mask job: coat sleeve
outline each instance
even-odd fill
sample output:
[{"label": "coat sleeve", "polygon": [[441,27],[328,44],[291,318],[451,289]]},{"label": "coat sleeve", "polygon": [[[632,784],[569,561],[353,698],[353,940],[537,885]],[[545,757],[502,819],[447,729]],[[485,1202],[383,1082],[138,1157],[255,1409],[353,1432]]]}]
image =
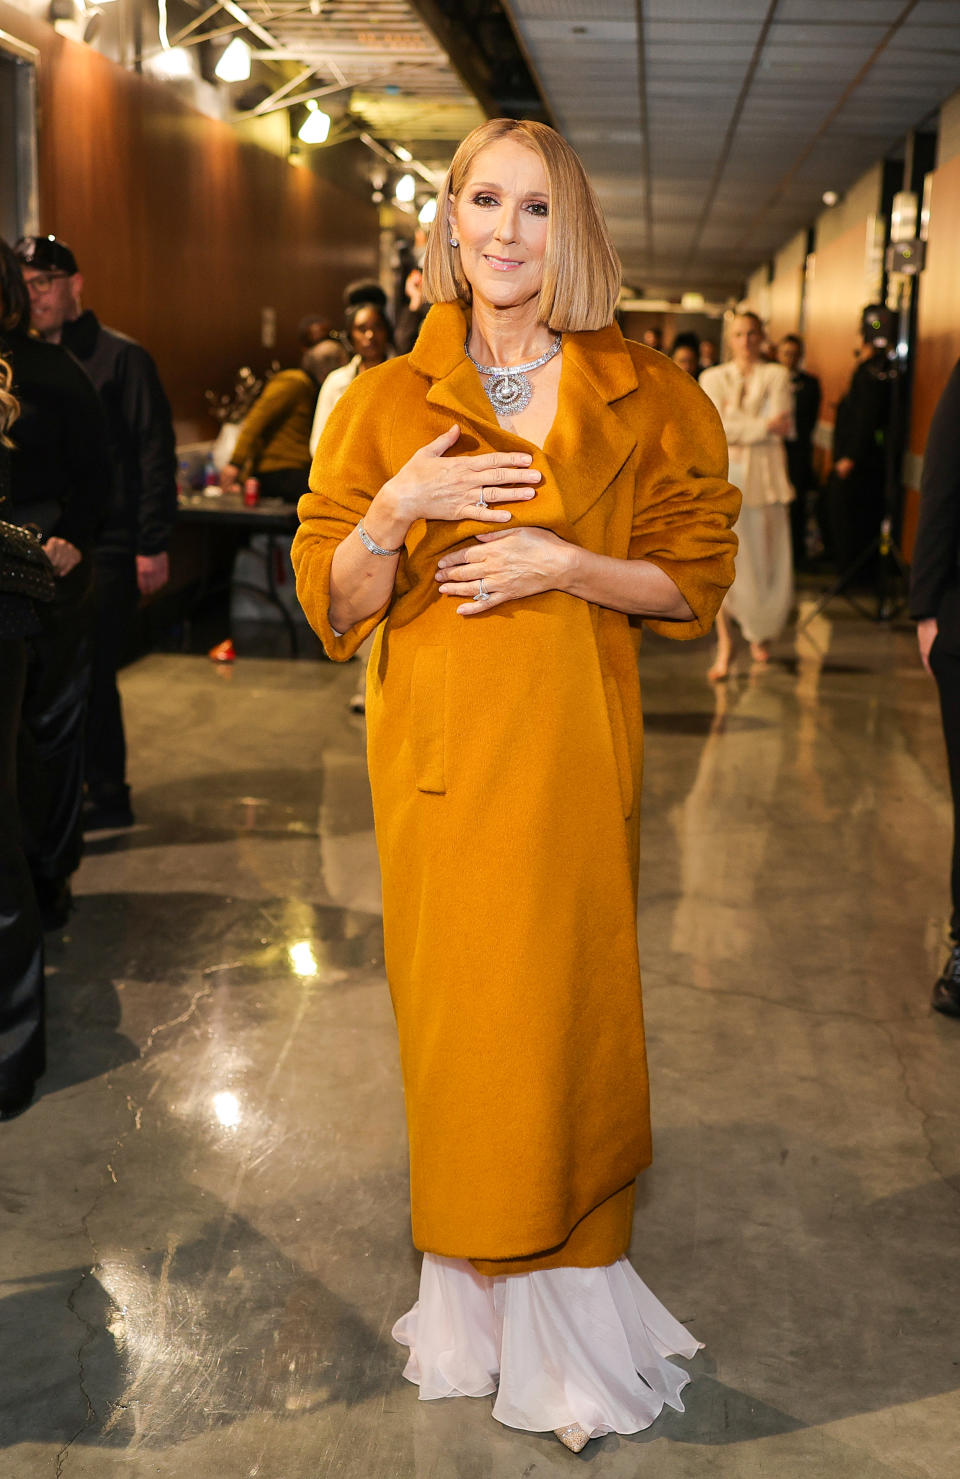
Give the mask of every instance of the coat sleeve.
[{"label": "coat sleeve", "polygon": [[341,541],[352,534],[376,494],[396,469],[388,464],[392,429],[402,397],[386,395],[380,374],[373,369],[356,378],[335,405],[327,421],[313,461],[308,491],[297,505],[300,525],[292,546],[291,556],[296,576],[297,596],[310,624],[320,638],[328,657],[335,661],[348,661],[388,612],[392,598],[377,611],[342,634],[335,632],[329,622],[330,572],[334,554]]},{"label": "coat sleeve", "polygon": [[935,410],[925,450],[919,519],[911,569],[910,614],[919,621],[937,615],[940,600],[950,580],[956,577],[960,555],[960,449],[957,437],[957,426],[960,419],[960,366],[960,362],[954,368]]},{"label": "coat sleeve", "polygon": [[51,532],[83,550],[92,545],[105,517],[111,477],[106,424],[99,396],[87,375],[66,350],[61,350],[51,362],[60,396],[61,466],[63,481],[61,492],[62,513]]},{"label": "coat sleeve", "polygon": [[162,553],[169,545],[177,513],[176,447],[171,408],[152,357],[141,345],[131,344],[126,347],[121,376],[122,392],[122,411],[139,469],[139,499],[137,511],[137,554],[149,556]]},{"label": "coat sleeve", "polygon": [[708,633],[733,577],[737,539],[732,527],[740,511],[741,494],[727,480],[727,450],[722,423],[713,405],[689,376],[670,385],[669,409],[654,454],[643,460],[636,490],[629,557],[654,563],[672,579],[695,615],[689,622],[645,618],[643,624],[663,636],[687,640]]}]

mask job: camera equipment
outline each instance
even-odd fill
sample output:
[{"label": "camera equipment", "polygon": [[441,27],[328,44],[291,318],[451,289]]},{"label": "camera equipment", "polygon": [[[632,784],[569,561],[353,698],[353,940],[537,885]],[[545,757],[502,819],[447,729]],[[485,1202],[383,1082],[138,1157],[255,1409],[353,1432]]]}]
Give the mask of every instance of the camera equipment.
[{"label": "camera equipment", "polygon": [[[877,534],[818,601],[799,626],[801,631],[839,594],[859,613],[878,622],[891,620],[901,608],[909,569],[897,541],[902,516],[903,494],[901,471],[907,436],[908,410],[908,372],[907,350],[910,316],[908,300],[899,314],[881,304],[869,304],[861,314],[860,330],[864,341],[872,346],[875,355],[869,363],[876,378],[890,383],[889,408],[885,426],[879,430],[884,451],[883,487],[876,490],[882,501],[882,516]],[[873,564],[875,611],[866,610],[849,590],[859,574]]]},{"label": "camera equipment", "polygon": [[897,316],[891,309],[879,304],[872,304],[864,309],[861,316],[860,332],[864,340],[879,349],[889,347],[897,342]]}]

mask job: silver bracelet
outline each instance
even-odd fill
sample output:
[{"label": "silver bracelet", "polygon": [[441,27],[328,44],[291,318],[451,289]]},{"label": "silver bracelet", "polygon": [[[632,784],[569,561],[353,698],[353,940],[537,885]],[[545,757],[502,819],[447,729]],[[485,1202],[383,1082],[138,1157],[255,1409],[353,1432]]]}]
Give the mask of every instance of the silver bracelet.
[{"label": "silver bracelet", "polygon": [[383,548],[376,544],[368,534],[361,521],[357,524],[356,528],[360,538],[365,547],[374,555],[390,557],[402,554],[403,545],[396,549]]}]

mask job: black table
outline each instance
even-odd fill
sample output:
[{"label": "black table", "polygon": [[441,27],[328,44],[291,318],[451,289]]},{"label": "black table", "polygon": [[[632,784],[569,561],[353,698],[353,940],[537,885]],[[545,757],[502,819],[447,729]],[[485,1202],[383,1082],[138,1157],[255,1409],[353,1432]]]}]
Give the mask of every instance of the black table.
[{"label": "black table", "polygon": [[[264,533],[268,536],[266,590],[246,582],[230,582],[269,602],[280,612],[290,641],[291,657],[297,657],[299,650],[296,624],[277,592],[275,573],[275,553],[279,536],[291,539],[298,526],[296,506],[275,498],[264,498],[257,505],[247,506],[239,494],[211,494],[200,492],[181,495],[178,504],[178,524],[202,526],[205,534],[216,536],[217,531],[230,531],[238,535]],[[211,552],[208,540],[203,539],[197,606],[218,584],[210,579]]]}]

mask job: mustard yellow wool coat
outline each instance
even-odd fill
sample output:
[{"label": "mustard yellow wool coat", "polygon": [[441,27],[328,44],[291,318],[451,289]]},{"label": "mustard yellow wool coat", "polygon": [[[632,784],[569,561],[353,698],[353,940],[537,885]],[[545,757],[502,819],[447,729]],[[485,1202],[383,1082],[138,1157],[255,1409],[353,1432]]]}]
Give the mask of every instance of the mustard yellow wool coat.
[{"label": "mustard yellow wool coat", "polygon": [[718,414],[696,383],[661,354],[624,340],[618,328],[565,334],[557,416],[542,451],[500,428],[464,348],[468,320],[458,304],[432,307],[413,352],[359,375],[334,409],[318,448],[293,550],[299,599],[331,658],[345,661],[379,625],[367,677],[368,758],[382,875],[387,973],[398,1023],[409,1135],[413,1237],[421,1250],[471,1260],[485,1273],[613,1262],[629,1245],[634,1180],[651,1155],[636,916],[642,740],[637,628],[625,614],[552,591],[464,619],[434,581],[438,558],[491,526],[419,520],[407,535],[392,600],[341,637],[328,624],[331,557],[381,487],[418,449],[457,422],[463,431],[450,456],[529,449],[543,477],[536,499],[511,506],[515,525],[542,526],[592,551],[651,561],[671,576],[694,612],[693,621],[647,623],[670,637],[705,634],[733,577],[738,493],[726,480],[727,448]]}]

